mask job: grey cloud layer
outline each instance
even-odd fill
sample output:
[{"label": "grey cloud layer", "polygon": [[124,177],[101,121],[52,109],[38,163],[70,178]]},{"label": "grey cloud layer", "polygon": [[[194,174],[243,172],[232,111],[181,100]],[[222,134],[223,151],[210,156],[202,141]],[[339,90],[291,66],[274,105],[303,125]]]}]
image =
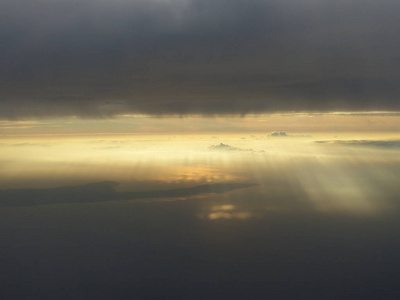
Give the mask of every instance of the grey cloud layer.
[{"label": "grey cloud layer", "polygon": [[399,38],[400,23],[397,16],[400,6],[399,1],[313,1],[210,0],[86,1],[15,1],[5,0],[0,3],[0,25],[1,53],[0,118],[14,118],[34,116],[63,116],[74,115],[94,117],[133,112],[154,114],[219,113],[238,113],[295,110],[399,110],[400,79],[397,71],[400,63]]},{"label": "grey cloud layer", "polygon": [[259,184],[243,183],[233,183],[231,182],[200,185],[189,188],[135,192],[116,192],[115,187],[119,184],[112,181],[106,181],[78,186],[61,187],[46,189],[18,189],[0,190],[0,207],[11,207],[30,206],[50,204],[71,203],[89,203],[124,200],[135,200],[153,198],[186,197],[202,194],[213,193],[219,194],[234,190],[256,186]]}]

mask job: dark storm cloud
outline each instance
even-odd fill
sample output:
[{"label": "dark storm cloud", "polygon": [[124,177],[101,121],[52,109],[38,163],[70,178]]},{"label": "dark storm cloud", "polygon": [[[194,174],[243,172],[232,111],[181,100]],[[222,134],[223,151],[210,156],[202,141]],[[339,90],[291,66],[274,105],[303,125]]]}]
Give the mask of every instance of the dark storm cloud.
[{"label": "dark storm cloud", "polygon": [[400,25],[397,14],[400,7],[399,1],[328,1],[197,0],[97,1],[91,0],[27,1],[3,0],[0,5],[1,69],[0,118],[63,116],[101,117],[124,113],[174,114],[199,113],[208,114],[298,110],[398,110],[400,91],[399,65]]}]

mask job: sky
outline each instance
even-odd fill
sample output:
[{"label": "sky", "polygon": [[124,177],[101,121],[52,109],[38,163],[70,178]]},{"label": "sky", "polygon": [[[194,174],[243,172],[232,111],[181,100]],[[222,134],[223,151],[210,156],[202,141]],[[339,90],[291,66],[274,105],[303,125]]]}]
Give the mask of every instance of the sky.
[{"label": "sky", "polygon": [[7,299],[365,299],[399,299],[400,203],[400,101],[400,44],[399,0],[334,0],[1,0],[0,7],[0,267],[0,294]]},{"label": "sky", "polygon": [[302,1],[224,0],[154,0],[138,1],[118,0],[113,1],[93,0],[47,0],[25,1],[3,0],[0,5],[1,68],[0,119],[15,119],[61,117],[105,117],[124,114],[177,115],[201,114],[206,115],[293,111],[399,111],[399,35],[400,26],[397,15],[400,3],[393,0],[369,1],[306,0]]}]

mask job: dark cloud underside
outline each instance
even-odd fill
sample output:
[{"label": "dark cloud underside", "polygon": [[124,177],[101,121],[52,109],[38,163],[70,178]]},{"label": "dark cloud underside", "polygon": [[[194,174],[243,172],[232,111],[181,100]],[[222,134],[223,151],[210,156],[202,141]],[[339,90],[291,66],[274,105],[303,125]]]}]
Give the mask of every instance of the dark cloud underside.
[{"label": "dark cloud underside", "polygon": [[382,1],[292,0],[287,1],[235,0],[195,0],[97,1],[91,0],[27,1],[3,0],[0,4],[0,78],[0,118],[14,118],[36,116],[106,116],[125,113],[175,114],[198,113],[213,114],[269,111],[340,110],[399,110],[400,76],[398,71],[400,63],[400,24],[398,17],[400,2],[387,0]]}]

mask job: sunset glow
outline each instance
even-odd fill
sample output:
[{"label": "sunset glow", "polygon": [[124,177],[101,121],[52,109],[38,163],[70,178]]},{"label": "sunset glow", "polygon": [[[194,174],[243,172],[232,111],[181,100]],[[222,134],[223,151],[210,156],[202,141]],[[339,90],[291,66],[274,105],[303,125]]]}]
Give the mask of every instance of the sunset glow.
[{"label": "sunset glow", "polygon": [[259,300],[399,299],[400,205],[400,26],[399,18],[400,1],[269,0],[0,0],[0,250],[0,298],[7,300],[92,300],[114,299],[129,300]]}]

